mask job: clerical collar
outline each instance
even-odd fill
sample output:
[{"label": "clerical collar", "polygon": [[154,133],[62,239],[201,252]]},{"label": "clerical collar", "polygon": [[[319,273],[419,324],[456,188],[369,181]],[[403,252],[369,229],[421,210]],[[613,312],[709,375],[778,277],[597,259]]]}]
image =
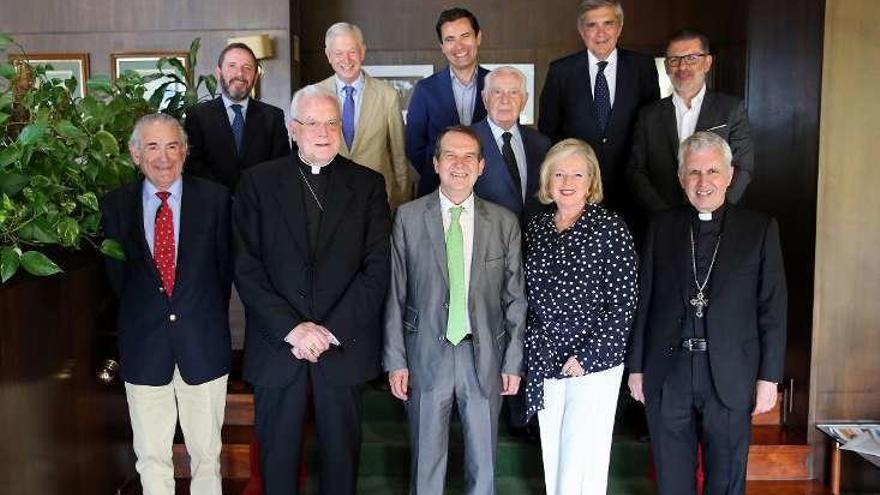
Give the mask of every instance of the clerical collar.
[{"label": "clerical collar", "polygon": [[695,210],[697,217],[700,221],[707,222],[715,220],[722,218],[727,207],[727,203],[725,203],[715,210],[711,212],[703,212]]},{"label": "clerical collar", "polygon": [[332,163],[333,159],[332,159],[325,163],[321,164],[315,164],[310,162],[303,157],[302,152],[298,149],[298,157],[300,161],[305,167],[310,169],[312,175],[319,175],[322,169]]}]

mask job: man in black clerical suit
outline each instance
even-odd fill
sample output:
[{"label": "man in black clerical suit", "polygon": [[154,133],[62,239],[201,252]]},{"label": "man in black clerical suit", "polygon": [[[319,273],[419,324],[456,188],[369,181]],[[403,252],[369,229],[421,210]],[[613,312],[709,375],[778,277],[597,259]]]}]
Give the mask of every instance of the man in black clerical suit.
[{"label": "man in black clerical suit", "polygon": [[776,401],[778,383],[782,380],[785,347],[787,294],[777,222],[769,216],[726,203],[724,198],[732,179],[731,149],[722,137],[710,132],[696,132],[682,143],[679,157],[679,179],[690,204],[657,213],[649,224],[640,267],[640,299],[627,360],[630,375],[628,382],[632,396],[645,404],[660,494],[685,495],[696,493],[697,442],[702,444],[706,494],[744,494],[751,421],[751,416],[771,410]]},{"label": "man in black clerical suit", "polygon": [[693,30],[682,30],[671,37],[666,52],[665,66],[674,88],[673,95],[651,104],[641,111],[635,129],[632,151],[627,169],[629,184],[634,199],[645,218],[653,212],[687,203],[677,177],[677,157],[679,144],[696,131],[710,130],[725,139],[731,147],[734,171],[733,180],[726,197],[728,202],[735,203],[739,201],[751,179],[754,166],[753,144],[745,106],[741,99],[706,89],[705,80],[713,62],[708,39],[704,34]]},{"label": "man in black clerical suit", "polygon": [[215,74],[221,89],[221,95],[213,100],[198,104],[188,110],[185,122],[185,128],[189,138],[190,150],[186,163],[187,173],[219,182],[234,192],[242,170],[262,162],[286,156],[290,153],[290,143],[284,124],[284,115],[281,109],[251,98],[250,94],[258,78],[258,63],[253,52],[247,45],[240,43],[231,43],[221,52]]},{"label": "man in black clerical suit", "polygon": [[381,337],[379,319],[390,277],[390,214],[382,174],[337,155],[342,137],[339,104],[334,92],[310,85],[296,92],[291,103],[290,136],[298,143],[298,153],[255,166],[242,174],[233,210],[236,285],[246,310],[246,327],[243,377],[254,385],[256,426],[264,495],[298,494],[298,472],[309,391],[313,397],[319,450],[323,461],[320,470],[321,493],[355,494],[361,435],[361,385],[379,374]]},{"label": "man in black clerical suit", "polygon": [[624,12],[618,0],[581,0],[578,10],[578,30],[587,49],[551,62],[540,100],[539,130],[554,142],[572,137],[587,141],[597,154],[602,176],[605,202],[608,206],[627,215],[634,208],[625,188],[625,168],[631,146],[632,129],[639,109],[660,97],[656,68],[652,57],[616,47],[623,26]]}]

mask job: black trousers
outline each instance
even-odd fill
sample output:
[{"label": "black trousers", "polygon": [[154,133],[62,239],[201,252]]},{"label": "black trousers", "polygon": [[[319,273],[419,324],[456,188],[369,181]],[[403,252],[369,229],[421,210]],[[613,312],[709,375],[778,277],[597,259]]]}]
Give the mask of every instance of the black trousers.
[{"label": "black trousers", "polygon": [[307,372],[302,372],[291,382],[281,387],[254,387],[256,430],[259,445],[260,465],[264,495],[295,495],[299,493],[298,479],[309,393],[311,388],[314,402],[317,439],[321,460],[319,483],[321,495],[355,495],[361,442],[362,385],[340,387],[330,383],[316,366],[309,364]]},{"label": "black trousers", "polygon": [[646,412],[657,473],[659,495],[696,495],[697,444],[701,442],[703,450],[704,495],[742,495],[745,491],[745,482],[751,424],[751,404],[744,404],[742,408],[732,409],[725,406],[719,399],[712,380],[708,354],[683,352],[678,362],[667,377],[659,395],[647,399]]}]

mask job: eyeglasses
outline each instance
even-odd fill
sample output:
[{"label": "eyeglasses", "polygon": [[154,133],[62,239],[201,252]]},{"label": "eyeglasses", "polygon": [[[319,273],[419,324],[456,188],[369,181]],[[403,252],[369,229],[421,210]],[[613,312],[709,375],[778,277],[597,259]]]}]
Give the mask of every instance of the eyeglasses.
[{"label": "eyeglasses", "polygon": [[295,118],[294,117],[293,121],[303,126],[310,131],[315,131],[321,128],[325,128],[333,131],[337,130],[340,126],[340,121],[338,120],[332,119],[325,122],[321,122],[313,120],[306,121],[302,121]]},{"label": "eyeglasses", "polygon": [[679,56],[667,56],[665,59],[665,63],[670,67],[678,67],[683,61],[685,65],[690,66],[694,65],[703,57],[709,56],[709,53],[699,53],[695,54],[690,54]]}]

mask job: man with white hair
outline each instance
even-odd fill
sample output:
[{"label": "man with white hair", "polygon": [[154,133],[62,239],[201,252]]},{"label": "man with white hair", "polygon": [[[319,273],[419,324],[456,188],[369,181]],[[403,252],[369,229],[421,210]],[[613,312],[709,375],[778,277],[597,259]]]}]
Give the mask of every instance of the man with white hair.
[{"label": "man with white hair", "polygon": [[474,191],[483,199],[494,202],[509,209],[524,221],[540,207],[535,195],[538,188],[538,171],[545,155],[550,146],[550,140],[534,129],[519,125],[518,118],[530,96],[526,90],[524,74],[513,66],[501,66],[487,74],[481,96],[487,110],[487,118],[472,126],[479,137],[484,151],[485,168],[474,187]]},{"label": "man with white hair", "polygon": [[627,362],[630,374],[628,382],[632,396],[645,405],[661,495],[685,495],[696,494],[697,444],[702,444],[706,493],[735,495],[744,493],[751,422],[751,416],[771,410],[777,398],[777,384],[782,380],[786,333],[787,295],[778,226],[774,218],[727,203],[726,194],[733,178],[731,149],[723,138],[711,132],[696,132],[682,143],[679,155],[678,177],[690,204],[656,213],[649,226],[641,259],[639,308],[636,315]]},{"label": "man with white hair", "polygon": [[390,275],[389,246],[389,210],[382,175],[340,156],[341,124],[337,94],[313,85],[298,90],[292,98],[289,131],[299,150],[290,157],[263,163],[243,173],[233,210],[236,285],[246,310],[246,327],[243,378],[254,385],[256,430],[264,495],[298,494],[298,473],[308,397],[313,396],[318,445],[323,461],[320,468],[321,493],[355,494],[361,437],[361,394],[363,384],[378,375],[381,338],[379,319]]},{"label": "man with white hair", "polygon": [[343,142],[339,145],[341,155],[382,174],[385,178],[387,195],[392,208],[412,199],[412,180],[416,173],[411,169],[404,150],[404,128],[398,95],[394,88],[386,82],[369,76],[361,69],[367,49],[359,26],[345,22],[338,22],[329,27],[325,36],[325,55],[335,74],[317,84],[336,93],[341,107]]}]

